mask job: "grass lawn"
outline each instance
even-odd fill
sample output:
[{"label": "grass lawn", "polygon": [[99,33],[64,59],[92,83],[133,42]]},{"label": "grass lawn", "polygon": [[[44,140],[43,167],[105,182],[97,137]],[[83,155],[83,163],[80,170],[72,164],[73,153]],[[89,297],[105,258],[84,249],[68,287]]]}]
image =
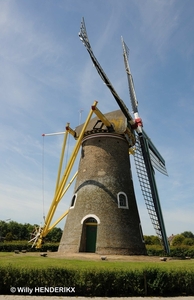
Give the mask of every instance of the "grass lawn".
[{"label": "grass lawn", "polygon": [[17,254],[12,252],[0,252],[0,293],[10,294],[10,287],[21,287],[29,286],[35,291],[36,286],[45,287],[76,287],[76,296],[86,296],[90,297],[97,296],[109,297],[116,296],[120,297],[139,296],[146,296],[144,295],[158,296],[194,295],[194,259],[177,260],[168,258],[166,262],[160,261],[160,257],[142,256],[119,256],[107,255],[107,260],[101,260],[101,256],[97,254],[93,254],[81,253],[65,255],[57,252],[48,252],[46,257],[40,256],[40,253],[30,252]]},{"label": "grass lawn", "polygon": [[49,268],[53,267],[73,269],[99,269],[120,270],[124,270],[156,268],[160,268],[168,270],[180,269],[194,272],[194,259],[186,260],[181,260],[169,259],[165,262],[160,261],[159,258],[152,259],[148,260],[148,258],[144,261],[140,260],[135,256],[133,262],[133,257],[130,261],[124,258],[126,260],[119,259],[109,260],[109,256],[105,261],[101,260],[98,255],[95,260],[88,258],[83,259],[82,257],[71,258],[71,257],[66,258],[62,257],[58,257],[55,253],[48,254],[48,257],[41,257],[39,253],[23,253],[17,254],[9,252],[0,252],[0,266],[9,266],[21,268]]}]

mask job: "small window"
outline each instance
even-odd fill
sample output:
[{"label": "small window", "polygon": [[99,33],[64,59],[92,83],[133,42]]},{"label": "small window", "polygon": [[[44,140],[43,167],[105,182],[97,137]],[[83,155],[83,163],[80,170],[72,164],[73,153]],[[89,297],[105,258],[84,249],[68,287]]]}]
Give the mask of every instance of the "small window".
[{"label": "small window", "polygon": [[118,208],[121,208],[128,209],[128,202],[127,195],[123,192],[119,192],[117,195],[118,204]]},{"label": "small window", "polygon": [[77,194],[74,194],[72,198],[71,203],[70,209],[73,208],[74,208],[77,196]]}]

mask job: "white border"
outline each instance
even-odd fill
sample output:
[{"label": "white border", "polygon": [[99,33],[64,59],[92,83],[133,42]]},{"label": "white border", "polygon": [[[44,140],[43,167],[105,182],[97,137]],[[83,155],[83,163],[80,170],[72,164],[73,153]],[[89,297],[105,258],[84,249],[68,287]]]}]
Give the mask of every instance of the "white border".
[{"label": "white border", "polygon": [[77,193],[75,193],[72,198],[71,201],[72,204],[72,200],[75,195],[74,205],[69,207],[71,208],[69,209],[73,209],[75,206],[76,201],[77,197]]},{"label": "white border", "polygon": [[100,220],[96,215],[92,214],[90,214],[86,215],[81,221],[81,224],[83,224],[85,220],[89,218],[93,218],[97,220],[97,224],[100,224]]}]

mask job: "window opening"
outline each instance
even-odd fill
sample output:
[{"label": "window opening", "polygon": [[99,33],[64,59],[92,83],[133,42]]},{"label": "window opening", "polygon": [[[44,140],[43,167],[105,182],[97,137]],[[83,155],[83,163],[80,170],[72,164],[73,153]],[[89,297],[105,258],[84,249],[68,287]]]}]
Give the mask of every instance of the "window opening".
[{"label": "window opening", "polygon": [[71,203],[70,209],[73,208],[74,208],[77,196],[77,194],[74,194],[72,198]]},{"label": "window opening", "polygon": [[118,206],[120,208],[128,209],[128,201],[127,196],[124,192],[120,192],[117,194]]}]

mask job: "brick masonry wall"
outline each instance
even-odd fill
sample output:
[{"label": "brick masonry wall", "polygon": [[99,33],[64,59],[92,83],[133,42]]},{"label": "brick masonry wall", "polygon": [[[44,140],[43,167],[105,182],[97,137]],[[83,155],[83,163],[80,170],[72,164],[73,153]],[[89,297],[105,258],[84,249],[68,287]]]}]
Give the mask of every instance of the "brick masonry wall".
[{"label": "brick masonry wall", "polygon": [[[140,228],[140,221],[136,202],[131,174],[130,164],[128,150],[128,144],[123,136],[109,133],[104,134],[100,133],[89,136],[83,140],[80,162],[75,188],[75,192],[77,196],[74,208],[71,208],[67,218],[63,234],[59,248],[59,252],[75,252],[84,251],[84,233],[83,235],[84,225],[80,222],[88,215],[94,215],[100,220],[97,229],[96,252],[100,254],[116,254],[137,255],[146,254],[145,245],[142,239]],[[128,209],[118,208],[117,194],[122,191],[127,195],[128,201]]]}]

